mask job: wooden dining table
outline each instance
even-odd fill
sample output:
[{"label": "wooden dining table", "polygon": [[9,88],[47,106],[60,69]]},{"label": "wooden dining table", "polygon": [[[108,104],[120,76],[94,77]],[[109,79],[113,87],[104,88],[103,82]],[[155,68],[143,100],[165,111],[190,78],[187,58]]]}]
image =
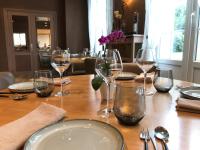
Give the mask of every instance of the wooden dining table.
[{"label": "wooden dining table", "polygon": [[[157,93],[151,84],[148,85],[151,89],[155,91],[155,94],[151,96],[146,96],[146,113],[144,118],[136,125],[132,126],[128,126],[120,124],[117,119],[113,114],[107,119],[101,117],[97,115],[97,111],[101,109],[103,105],[101,101],[101,96],[99,91],[94,91],[91,85],[91,80],[93,79],[93,75],[82,75],[80,76],[70,76],[71,83],[64,86],[64,90],[69,90],[69,94],[65,96],[61,97],[52,96],[44,98],[37,97],[35,93],[28,94],[28,98],[24,100],[18,101],[13,100],[9,98],[4,97],[0,97],[0,125],[3,125],[7,123],[15,120],[25,115],[30,112],[42,103],[48,103],[64,109],[66,112],[65,120],[78,119],[90,119],[99,120],[107,123],[113,126],[119,130],[123,136],[126,145],[128,150],[139,150],[144,149],[144,144],[139,135],[143,128],[153,130],[158,126],[163,126],[168,130],[169,134],[169,139],[167,143],[170,150],[195,150],[199,149],[200,143],[199,144],[200,134],[200,114],[191,113],[187,112],[182,112],[176,111],[176,100],[179,96],[179,92],[175,86],[171,89],[169,93]],[[126,81],[116,81],[119,82],[125,82],[131,85],[136,86],[142,83],[137,83],[133,80],[128,80]],[[158,150],[162,150],[162,144],[158,139],[157,142]],[[153,150],[154,148],[151,142],[152,141],[148,141],[149,150]],[[183,84],[186,82],[180,81],[175,81],[175,84]],[[57,92],[60,88],[58,85],[53,92]]]}]

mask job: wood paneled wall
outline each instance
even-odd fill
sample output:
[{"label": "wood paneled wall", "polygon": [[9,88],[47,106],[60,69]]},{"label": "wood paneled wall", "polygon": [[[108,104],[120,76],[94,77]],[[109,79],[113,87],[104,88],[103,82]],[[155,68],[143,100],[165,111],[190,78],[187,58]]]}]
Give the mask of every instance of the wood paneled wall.
[{"label": "wood paneled wall", "polygon": [[[57,36],[58,46],[64,49],[68,48],[76,50],[81,50],[85,47],[89,47],[88,23],[87,10],[87,0],[4,0],[0,0],[0,71],[7,71],[8,69],[8,64],[6,47],[5,34],[3,18],[3,8],[27,9],[35,10],[48,11],[55,11],[57,14],[57,32],[58,30]],[[66,9],[66,14],[65,11],[65,7]]]},{"label": "wood paneled wall", "polygon": [[89,42],[88,23],[88,15],[87,0],[65,0],[66,2],[66,40],[66,44],[69,49],[73,51],[82,51],[84,47],[85,48],[88,48],[89,46]]}]

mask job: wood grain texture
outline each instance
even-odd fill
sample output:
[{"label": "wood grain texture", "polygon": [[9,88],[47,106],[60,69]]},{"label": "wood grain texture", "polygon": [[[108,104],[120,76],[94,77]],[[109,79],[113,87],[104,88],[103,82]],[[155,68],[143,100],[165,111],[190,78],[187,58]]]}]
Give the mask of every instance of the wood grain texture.
[{"label": "wood grain texture", "polygon": [[[116,127],[122,134],[125,140],[127,146],[129,150],[141,150],[144,146],[143,142],[139,138],[139,134],[142,128],[146,128],[153,129],[159,125],[164,126],[169,132],[170,136],[168,144],[170,150],[193,150],[198,149],[200,132],[199,128],[200,124],[200,114],[196,114],[183,112],[177,112],[175,109],[176,102],[175,101],[179,95],[179,92],[175,88],[170,91],[170,93],[156,93],[152,96],[146,96],[146,115],[143,119],[138,125],[134,126],[128,126],[120,125],[114,115],[107,120],[101,118],[97,116],[97,111],[104,105],[101,105],[101,99],[99,91],[96,92],[92,89],[91,84],[92,75],[84,75],[82,76],[71,76],[70,79],[72,80],[71,84],[64,86],[64,89],[70,91],[70,94],[61,98],[57,97],[39,98],[33,93],[29,95],[27,100],[21,101],[15,101],[8,98],[0,97],[0,125],[2,125],[19,118],[25,115],[38,106],[41,102],[45,102],[62,108],[66,110],[67,114],[66,119],[94,119],[104,121]],[[133,81],[134,80],[125,81],[123,82],[134,86],[139,84]],[[152,144],[149,140],[148,144],[150,150],[154,148]],[[159,149],[162,149],[161,143],[157,140]],[[59,90],[59,87],[55,87],[55,92]],[[148,84],[149,88],[151,87],[151,84]],[[178,81],[175,83],[179,83]]]}]

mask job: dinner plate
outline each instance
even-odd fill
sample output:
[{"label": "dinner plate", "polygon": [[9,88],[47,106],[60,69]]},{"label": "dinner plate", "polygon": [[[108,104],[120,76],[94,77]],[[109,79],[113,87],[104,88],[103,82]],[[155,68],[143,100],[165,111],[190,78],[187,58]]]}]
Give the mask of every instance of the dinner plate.
[{"label": "dinner plate", "polygon": [[33,92],[34,90],[33,82],[23,82],[19,83],[16,83],[9,86],[8,89],[12,92],[21,92],[19,93]]},{"label": "dinner plate", "polygon": [[200,101],[200,87],[187,87],[189,88],[185,88],[180,91],[181,95],[186,98],[193,99],[199,99]]},{"label": "dinner plate", "polygon": [[119,80],[130,80],[134,79],[137,75],[137,74],[130,72],[121,72],[117,77],[116,79]]},{"label": "dinner plate", "polygon": [[119,131],[114,127],[106,123],[100,121],[92,120],[69,120],[63,122],[51,125],[40,130],[33,134],[28,140],[25,145],[24,150],[124,150],[124,142],[123,137]]}]

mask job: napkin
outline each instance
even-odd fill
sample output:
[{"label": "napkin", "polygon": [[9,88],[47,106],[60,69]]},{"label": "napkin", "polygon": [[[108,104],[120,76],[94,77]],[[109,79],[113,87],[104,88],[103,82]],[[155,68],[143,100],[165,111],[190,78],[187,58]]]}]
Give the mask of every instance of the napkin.
[{"label": "napkin", "polygon": [[[63,77],[65,78],[62,78],[62,84],[68,84],[72,81],[67,77]],[[59,78],[54,78],[54,84],[57,85],[61,85],[61,79]]]},{"label": "napkin", "polygon": [[181,111],[191,112],[196,113],[200,113],[200,101],[198,100],[194,100],[183,98],[178,98],[176,102],[177,102],[176,109],[176,110]]},{"label": "napkin", "polygon": [[[141,74],[135,77],[135,81],[138,82],[144,82],[144,75],[142,72]],[[146,82],[147,83],[151,83],[152,82],[152,78],[153,74],[151,73],[147,73]]]},{"label": "napkin", "polygon": [[22,147],[25,142],[28,138],[30,136],[36,131],[46,126],[54,123],[58,121],[64,117],[65,113],[66,112],[62,109],[52,105],[44,103],[43,103],[35,109],[34,110],[23,117],[17,120],[11,122],[0,127],[0,149],[3,150],[16,150]]}]

